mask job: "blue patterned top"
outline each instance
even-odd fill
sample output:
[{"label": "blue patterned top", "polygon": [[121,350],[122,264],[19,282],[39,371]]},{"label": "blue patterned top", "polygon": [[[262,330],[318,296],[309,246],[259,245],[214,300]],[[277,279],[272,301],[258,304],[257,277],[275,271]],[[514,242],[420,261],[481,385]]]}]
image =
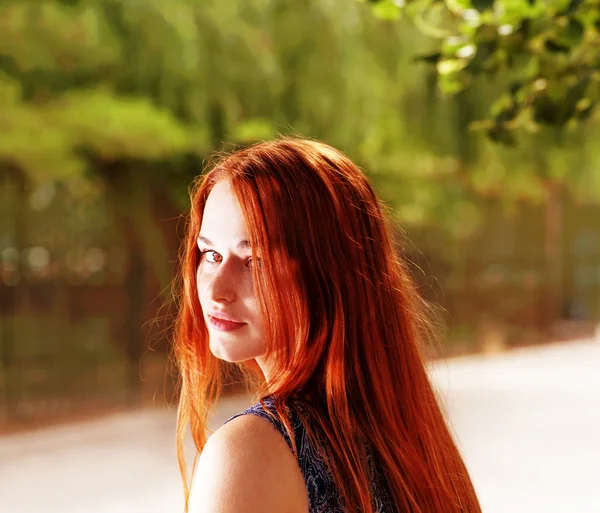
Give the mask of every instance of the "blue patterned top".
[{"label": "blue patterned top", "polygon": [[[344,501],[335,484],[329,469],[317,450],[312,445],[302,422],[297,412],[302,406],[300,402],[291,401],[286,403],[290,411],[290,424],[293,430],[298,454],[298,463],[305,480],[308,495],[309,513],[345,513]],[[371,449],[366,445],[368,462],[370,470],[371,493],[375,513],[397,513],[391,501],[385,480],[380,470],[375,466]],[[242,415],[250,414],[258,416],[270,422],[282,435],[291,449],[292,445],[283,423],[269,416],[258,401],[249,408],[229,418],[226,423]],[[276,413],[273,397],[268,397],[264,399],[266,406],[272,413]]]}]

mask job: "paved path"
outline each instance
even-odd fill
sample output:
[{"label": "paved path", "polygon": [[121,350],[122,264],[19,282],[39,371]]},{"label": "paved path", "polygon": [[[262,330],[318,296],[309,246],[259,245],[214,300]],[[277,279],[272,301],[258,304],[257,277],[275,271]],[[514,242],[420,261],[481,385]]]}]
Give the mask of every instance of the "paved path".
[{"label": "paved path", "polygon": [[[431,372],[442,397],[480,497],[484,513],[600,513],[600,342],[580,341],[521,350],[498,355],[459,358],[432,366]],[[175,412],[171,410],[132,412],[97,421],[0,438],[0,513],[178,513],[182,510],[181,489],[174,448]],[[213,421],[213,427],[219,426],[226,418],[247,405],[245,396],[223,399]]]}]

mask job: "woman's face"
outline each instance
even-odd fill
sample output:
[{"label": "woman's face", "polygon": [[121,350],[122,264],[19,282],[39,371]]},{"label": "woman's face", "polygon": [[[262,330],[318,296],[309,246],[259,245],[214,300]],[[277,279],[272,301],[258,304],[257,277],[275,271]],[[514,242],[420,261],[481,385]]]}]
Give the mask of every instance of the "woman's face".
[{"label": "woman's face", "polygon": [[224,180],[214,185],[207,199],[203,214],[202,223],[198,239],[198,246],[201,254],[197,272],[198,295],[209,334],[210,349],[215,357],[231,362],[240,362],[255,358],[266,374],[262,357],[265,352],[264,324],[260,314],[253,284],[252,266],[259,264],[251,260],[251,248],[249,243],[245,221],[239,203],[229,182]]}]

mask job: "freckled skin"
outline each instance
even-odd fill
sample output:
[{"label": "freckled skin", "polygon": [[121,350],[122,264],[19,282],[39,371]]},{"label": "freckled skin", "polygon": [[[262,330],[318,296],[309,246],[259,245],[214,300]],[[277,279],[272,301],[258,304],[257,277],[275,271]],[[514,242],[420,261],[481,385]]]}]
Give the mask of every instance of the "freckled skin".
[{"label": "freckled skin", "polygon": [[[294,455],[290,451],[284,439],[266,420],[250,415],[237,418],[219,428],[210,438],[202,452],[196,470],[189,502],[189,513],[306,513],[308,509],[308,495],[303,476]],[[265,332],[253,285],[250,247],[239,242],[248,240],[247,228],[237,199],[228,182],[224,181],[216,184],[209,195],[205,207],[198,245],[203,254],[197,272],[198,296],[208,328],[210,351],[218,358],[231,362],[239,362],[255,358],[268,381],[271,366],[265,358]],[[244,324],[241,328],[230,331],[217,330],[210,322],[209,314],[221,312],[230,319]]]},{"label": "freckled skin", "polygon": [[303,475],[295,458],[284,439],[266,420],[252,415],[245,415],[235,419],[218,429],[210,438],[201,455],[193,483],[188,513],[305,513],[309,511],[308,494]]},{"label": "freckled skin", "polygon": [[[208,329],[210,349],[215,357],[231,362],[241,362],[255,358],[266,376],[269,368],[263,357],[265,350],[265,331],[253,285],[252,272],[251,249],[249,245],[240,243],[248,240],[247,226],[237,198],[228,181],[222,181],[215,184],[208,197],[203,214],[198,246],[202,254],[200,263],[197,270],[197,281],[198,295]],[[208,315],[213,312],[220,312],[245,325],[233,331],[220,331],[211,324]]]}]

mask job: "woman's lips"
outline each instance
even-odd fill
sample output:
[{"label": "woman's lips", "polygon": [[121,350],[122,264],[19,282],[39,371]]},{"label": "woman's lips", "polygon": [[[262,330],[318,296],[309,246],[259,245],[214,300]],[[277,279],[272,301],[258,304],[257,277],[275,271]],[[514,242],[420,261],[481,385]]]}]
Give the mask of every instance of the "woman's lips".
[{"label": "woman's lips", "polygon": [[209,321],[212,327],[220,331],[227,331],[227,332],[236,330],[242,328],[247,323],[241,323],[219,318],[214,316],[209,316]]}]

